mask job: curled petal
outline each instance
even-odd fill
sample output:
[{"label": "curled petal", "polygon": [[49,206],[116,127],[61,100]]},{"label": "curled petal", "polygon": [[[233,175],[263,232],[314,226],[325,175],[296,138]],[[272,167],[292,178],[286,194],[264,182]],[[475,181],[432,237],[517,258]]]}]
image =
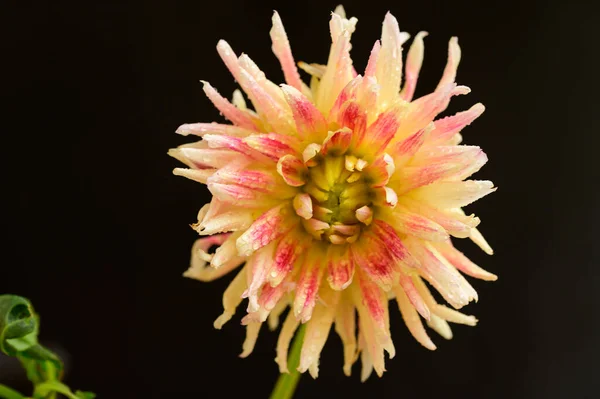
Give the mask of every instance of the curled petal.
[{"label": "curled petal", "polygon": [[366,206],[364,206],[358,209],[357,208],[355,215],[358,220],[363,223],[367,225],[371,224],[371,223],[373,219],[373,213],[370,207]]},{"label": "curled petal", "polygon": [[293,206],[296,212],[296,214],[307,220],[312,218],[313,214],[313,209],[312,200],[309,194],[305,193],[300,193],[302,194],[297,194],[294,198],[293,202]]},{"label": "curled petal", "polygon": [[365,169],[365,173],[367,173],[369,177],[369,181],[373,187],[382,187],[386,185],[389,181],[395,170],[395,166],[393,158],[387,154],[382,154],[384,155],[378,157],[375,161],[366,168]]},{"label": "curled petal", "polygon": [[277,172],[282,176],[284,180],[289,186],[296,187],[303,186],[306,182],[306,178],[308,171],[306,167],[303,162],[299,159],[292,155],[285,155],[278,160],[277,167]]},{"label": "curled petal", "polygon": [[290,213],[293,212],[288,205],[284,203],[267,211],[256,220],[237,240],[236,245],[240,256],[249,256],[255,251],[265,246],[271,242],[282,237],[286,233],[293,227],[293,218],[290,218]]},{"label": "curled petal", "polygon": [[189,268],[184,274],[185,277],[191,278],[206,282],[215,280],[230,272],[241,265],[245,260],[240,257],[235,257],[228,262],[217,269],[208,266],[213,256],[208,253],[209,249],[213,246],[217,245],[221,245],[232,236],[229,234],[219,234],[213,236],[201,238],[195,241],[191,251],[191,263]]}]

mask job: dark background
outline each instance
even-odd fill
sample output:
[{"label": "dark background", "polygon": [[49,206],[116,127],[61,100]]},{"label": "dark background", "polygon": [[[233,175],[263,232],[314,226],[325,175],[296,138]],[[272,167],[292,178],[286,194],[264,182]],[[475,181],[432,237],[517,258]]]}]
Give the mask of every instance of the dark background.
[{"label": "dark background", "polygon": [[[170,175],[177,162],[166,155],[168,149],[187,141],[173,132],[180,123],[221,119],[201,91],[200,79],[206,79],[227,96],[236,88],[214,47],[224,37],[238,53],[247,52],[276,83],[284,81],[268,39],[272,9],[280,11],[297,60],[325,63],[329,47],[328,15],[337,2],[178,1],[116,2],[38,2],[5,0],[0,8],[0,33],[2,50],[3,224],[0,290],[29,297],[42,317],[42,341],[68,354],[68,385],[99,393],[99,398],[135,398],[267,397],[277,375],[274,347],[276,335],[264,329],[252,356],[239,360],[244,332],[237,316],[219,332],[211,324],[221,311],[221,295],[230,278],[207,284],[182,278],[196,234],[187,226],[210,195],[204,186]],[[359,18],[352,54],[358,71],[362,71],[387,9],[396,15],[404,32],[429,31],[417,96],[433,90],[443,70],[450,36],[457,35],[464,53],[457,81],[474,89],[468,97],[454,99],[453,112],[483,101],[488,111],[463,133],[466,143],[482,146],[490,160],[477,177],[493,180],[500,190],[470,207],[483,220],[481,229],[497,252],[491,258],[466,241],[458,244],[473,260],[500,276],[495,284],[471,280],[481,299],[466,309],[481,320],[477,328],[454,326],[455,338],[448,342],[431,332],[439,350],[429,353],[411,338],[396,310],[390,313],[397,358],[387,362],[387,374],[360,384],[356,365],[351,379],[343,377],[341,343],[333,332],[322,355],[320,379],[303,378],[296,397],[338,397],[593,398],[598,394],[600,256],[597,249],[599,215],[598,114],[598,13],[583,2],[541,2],[351,1],[344,2],[348,14]],[[6,358],[0,357],[0,382],[28,389],[6,366]]]}]

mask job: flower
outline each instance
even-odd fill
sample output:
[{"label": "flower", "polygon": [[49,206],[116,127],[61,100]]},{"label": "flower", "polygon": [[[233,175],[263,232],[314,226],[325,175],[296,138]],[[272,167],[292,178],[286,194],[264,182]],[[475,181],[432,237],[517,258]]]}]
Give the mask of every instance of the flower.
[{"label": "flower", "polygon": [[433,121],[446,108],[452,96],[469,94],[470,88],[454,83],[461,52],[455,37],[450,40],[447,65],[435,92],[412,101],[423,58],[425,31],[417,34],[408,52],[402,91],[402,46],[410,36],[399,30],[397,20],[388,12],[383,23],[382,38],[374,44],[363,76],[354,71],[349,53],[357,18],[348,19],[340,6],[330,19],[332,44],[327,65],[298,63],[312,77],[310,88],[300,79],[279,14],[273,14],[272,49],[280,61],[287,84],[274,85],[247,55],[237,56],[225,40],[218,43],[217,50],[230,72],[250,99],[255,111],[248,108],[241,92],[236,90],[231,103],[205,81],[203,90],[219,111],[234,124],[204,123],[183,124],[177,133],[202,137],[201,141],[172,149],[170,154],[189,167],[174,169],[174,173],[207,185],[214,198],[200,210],[194,229],[203,237],[193,245],[191,265],[185,276],[208,282],[242,267],[223,295],[224,313],[213,323],[218,330],[230,319],[244,298],[248,299],[247,315],[241,320],[248,330],[241,357],[251,353],[263,322],[276,329],[280,315],[290,306],[279,336],[276,361],[281,372],[286,372],[289,343],[300,323],[307,323],[298,370],[317,376],[320,354],[333,324],[343,343],[345,375],[360,354],[363,381],[375,370],[380,377],[384,369],[384,350],[393,358],[395,351],[389,331],[388,302],[394,299],[411,334],[427,349],[436,349],[420,319],[446,339],[453,337],[448,322],[475,325],[477,320],[436,302],[425,281],[457,310],[477,298],[477,293],[460,272],[484,280],[496,280],[496,276],[478,267],[452,246],[450,237],[470,238],[489,255],[492,250],[476,227],[481,220],[462,211],[462,207],[496,190],[490,181],[464,180],[483,166],[488,159],[479,147],[461,145],[460,131],[485,111],[481,103],[466,111]]}]

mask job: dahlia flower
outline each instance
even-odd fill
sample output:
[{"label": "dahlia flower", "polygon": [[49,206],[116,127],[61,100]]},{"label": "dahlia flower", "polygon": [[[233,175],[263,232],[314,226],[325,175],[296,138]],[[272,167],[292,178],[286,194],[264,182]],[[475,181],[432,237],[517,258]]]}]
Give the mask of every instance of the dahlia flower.
[{"label": "dahlia flower", "polygon": [[[454,83],[461,54],[456,38],[450,39],[447,64],[434,93],[412,100],[422,62],[426,32],[417,33],[408,52],[403,76],[402,46],[410,36],[400,31],[396,20],[389,12],[384,19],[381,40],[375,42],[363,75],[357,74],[350,59],[350,39],[358,19],[347,19],[341,6],[330,16],[331,47],[326,65],[298,63],[311,77],[310,87],[301,80],[279,14],[273,13],[271,35],[273,51],[281,64],[286,84],[274,85],[246,54],[238,56],[224,40],[216,45],[220,56],[253,105],[248,107],[241,92],[235,90],[231,103],[206,81],[203,91],[230,124],[214,123],[183,124],[176,133],[201,137],[200,141],[175,148],[169,153],[189,167],[175,169],[173,173],[207,185],[214,198],[200,210],[194,229],[201,235],[192,248],[191,266],[185,276],[208,282],[240,268],[223,295],[224,312],[213,324],[219,330],[232,316],[243,300],[247,298],[247,313],[241,320],[248,330],[241,357],[251,354],[263,322],[275,330],[280,316],[289,307],[278,338],[276,360],[281,372],[288,372],[287,355],[290,341],[301,322],[307,324],[298,370],[317,377],[320,353],[333,325],[344,346],[344,373],[349,376],[353,363],[361,356],[363,381],[375,370],[380,377],[384,369],[384,350],[392,358],[395,352],[389,329],[388,302],[396,303],[412,336],[427,349],[436,349],[421,320],[447,340],[453,336],[448,322],[475,325],[476,318],[456,311],[477,298],[477,293],[461,273],[485,280],[496,280],[496,276],[478,267],[452,246],[450,237],[469,238],[490,255],[492,250],[476,227],[481,220],[462,211],[462,207],[496,190],[490,181],[464,180],[484,166],[488,158],[479,147],[462,145],[460,131],[485,111],[482,104],[473,105],[469,110],[436,120],[453,96],[467,94],[471,89]],[[439,304],[429,290],[432,286],[451,307]]]}]

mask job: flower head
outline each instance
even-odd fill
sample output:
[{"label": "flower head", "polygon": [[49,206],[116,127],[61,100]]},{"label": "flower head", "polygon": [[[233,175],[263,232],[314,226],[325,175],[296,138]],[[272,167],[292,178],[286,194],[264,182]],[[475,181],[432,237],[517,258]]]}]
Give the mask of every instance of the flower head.
[{"label": "flower head", "polygon": [[[452,96],[467,94],[471,89],[454,83],[461,52],[455,37],[450,40],[447,65],[435,92],[412,101],[423,58],[425,31],[416,35],[407,55],[402,91],[402,46],[410,36],[400,31],[396,20],[389,12],[384,19],[381,41],[375,42],[363,75],[356,74],[350,56],[350,38],[358,20],[346,17],[340,7],[332,15],[330,25],[332,43],[327,65],[298,63],[312,77],[310,88],[301,81],[279,14],[273,14],[272,47],[281,64],[287,84],[274,85],[247,55],[237,56],[227,43],[221,40],[216,47],[222,59],[255,108],[248,108],[240,91],[235,92],[231,103],[205,81],[204,93],[232,124],[198,123],[181,125],[177,133],[202,137],[200,141],[171,150],[171,155],[188,165],[173,172],[207,185],[214,199],[200,210],[195,228],[202,237],[193,245],[191,267],[184,275],[208,282],[241,267],[223,295],[224,313],[213,323],[217,329],[230,319],[243,299],[247,299],[247,313],[241,321],[248,328],[242,356],[250,354],[263,322],[276,329],[280,315],[290,306],[279,336],[276,360],[282,372],[287,371],[286,359],[290,341],[300,323],[307,323],[299,370],[317,376],[320,353],[333,324],[343,343],[345,374],[360,354],[363,380],[374,369],[379,376],[384,370],[384,350],[393,358],[395,351],[389,331],[388,302],[395,301],[411,334],[427,349],[436,349],[420,319],[445,338],[452,338],[448,322],[475,325],[476,318],[455,311],[477,298],[477,293],[460,272],[487,281],[497,277],[478,267],[452,246],[450,237],[470,238],[489,254],[493,252],[476,228],[480,219],[464,213],[461,208],[495,190],[491,182],[464,180],[481,168],[488,159],[478,147],[461,145],[460,131],[485,111],[481,104],[449,117],[434,120],[447,106]],[[427,286],[434,287],[453,308],[437,303]]]}]

